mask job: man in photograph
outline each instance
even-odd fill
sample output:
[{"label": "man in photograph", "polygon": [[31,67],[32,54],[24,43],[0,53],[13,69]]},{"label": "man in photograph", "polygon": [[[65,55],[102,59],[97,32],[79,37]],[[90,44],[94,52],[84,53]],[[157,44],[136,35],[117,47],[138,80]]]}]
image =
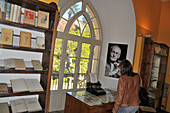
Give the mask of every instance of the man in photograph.
[{"label": "man in photograph", "polygon": [[105,76],[111,77],[118,78],[122,75],[120,75],[119,67],[118,67],[120,62],[122,61],[120,60],[119,59],[121,55],[121,48],[117,45],[112,45],[109,50],[108,52],[110,52],[108,54],[106,68],[105,72]]}]

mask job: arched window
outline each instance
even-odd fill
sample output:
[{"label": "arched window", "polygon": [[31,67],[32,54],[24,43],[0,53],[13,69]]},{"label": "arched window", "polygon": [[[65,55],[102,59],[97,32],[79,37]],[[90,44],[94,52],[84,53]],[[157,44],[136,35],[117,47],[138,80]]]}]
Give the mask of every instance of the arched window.
[{"label": "arched window", "polygon": [[60,17],[58,27],[58,31],[57,35],[54,55],[53,68],[53,74],[52,79],[51,90],[58,90],[56,89],[63,90],[74,90],[81,89],[86,87],[87,75],[90,73],[95,73],[98,75],[99,64],[100,58],[100,54],[102,42],[102,32],[100,22],[95,10],[91,3],[87,0],[75,0],[77,1],[72,1],[65,6],[61,9]]}]

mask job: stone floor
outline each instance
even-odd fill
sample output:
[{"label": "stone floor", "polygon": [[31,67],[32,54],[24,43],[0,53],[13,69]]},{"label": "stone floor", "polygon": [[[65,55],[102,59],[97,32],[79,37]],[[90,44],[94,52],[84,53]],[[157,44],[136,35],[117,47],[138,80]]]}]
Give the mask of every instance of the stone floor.
[{"label": "stone floor", "polygon": [[63,111],[59,111],[51,112],[49,113],[64,113],[64,109]]}]

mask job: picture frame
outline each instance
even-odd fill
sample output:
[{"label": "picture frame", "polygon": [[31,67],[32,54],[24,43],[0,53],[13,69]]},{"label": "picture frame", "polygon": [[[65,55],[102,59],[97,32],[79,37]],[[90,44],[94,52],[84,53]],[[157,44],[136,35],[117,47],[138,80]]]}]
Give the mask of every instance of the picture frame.
[{"label": "picture frame", "polygon": [[13,30],[11,29],[2,28],[1,31],[1,39],[0,44],[11,45],[12,45],[13,41]]},{"label": "picture frame", "polygon": [[119,67],[120,62],[125,59],[126,59],[127,52],[128,46],[127,44],[111,43],[109,43],[108,46],[108,50],[107,57],[106,61],[105,74],[106,77],[119,78],[121,75]]},{"label": "picture frame", "polygon": [[28,32],[20,31],[20,46],[23,47],[31,47],[31,33]]},{"label": "picture frame", "polygon": [[35,12],[30,10],[25,9],[24,14],[24,24],[36,25],[35,24]]},{"label": "picture frame", "polygon": [[41,37],[37,36],[36,39],[36,48],[41,49],[45,49],[45,37]]},{"label": "picture frame", "polygon": [[37,25],[38,27],[49,28],[49,13],[48,12],[40,11],[39,9],[38,14],[38,20]]}]

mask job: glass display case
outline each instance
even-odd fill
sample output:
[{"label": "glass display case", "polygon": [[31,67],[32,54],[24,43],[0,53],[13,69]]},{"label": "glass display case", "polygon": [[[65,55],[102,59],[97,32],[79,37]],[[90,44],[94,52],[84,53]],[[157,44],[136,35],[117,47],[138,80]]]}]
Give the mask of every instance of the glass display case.
[{"label": "glass display case", "polygon": [[154,51],[152,65],[151,75],[149,87],[149,91],[148,89],[150,95],[149,95],[153,101],[151,102],[151,106],[152,104],[154,108],[159,109],[161,108],[162,110],[162,106],[165,106],[162,103],[162,102],[165,103],[165,99],[164,99],[163,95],[166,95],[163,93],[167,93],[163,90],[165,89],[166,91],[165,79],[167,67],[168,55],[169,47],[163,44],[154,43]]}]

